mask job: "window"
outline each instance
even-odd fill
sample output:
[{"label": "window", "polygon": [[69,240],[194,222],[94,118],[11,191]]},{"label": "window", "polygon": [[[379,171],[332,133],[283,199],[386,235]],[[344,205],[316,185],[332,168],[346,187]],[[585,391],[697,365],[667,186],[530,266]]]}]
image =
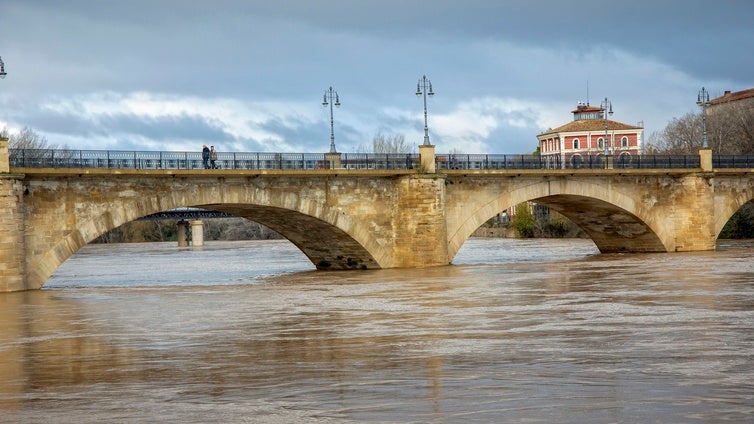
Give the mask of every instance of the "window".
[{"label": "window", "polygon": [[575,150],[579,149],[579,139],[574,139],[573,142],[573,149]]},{"label": "window", "polygon": [[598,137],[598,148],[600,149],[604,149],[604,139],[600,137],[599,139]]},{"label": "window", "polygon": [[625,136],[623,136],[621,140],[621,146],[625,148],[628,147],[628,138]]}]

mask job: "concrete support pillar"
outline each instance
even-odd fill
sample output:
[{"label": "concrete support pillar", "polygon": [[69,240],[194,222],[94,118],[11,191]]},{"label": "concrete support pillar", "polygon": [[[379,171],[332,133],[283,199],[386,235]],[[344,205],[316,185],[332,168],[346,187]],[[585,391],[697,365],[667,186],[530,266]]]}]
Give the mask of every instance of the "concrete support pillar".
[{"label": "concrete support pillar", "polygon": [[189,223],[188,221],[182,220],[177,223],[177,229],[178,247],[187,247],[189,243],[188,242],[188,233]]},{"label": "concrete support pillar", "polygon": [[436,174],[405,175],[397,184],[397,203],[394,210],[392,224],[395,234],[393,254],[394,267],[421,267],[446,265],[451,262],[448,254],[447,231],[447,226],[445,214],[445,178]]},{"label": "concrete support pillar", "polygon": [[420,170],[424,173],[436,173],[435,150],[435,145],[420,145],[419,148],[421,166]]},{"label": "concrete support pillar", "polygon": [[0,174],[0,223],[0,292],[17,291],[30,289],[26,286],[25,244],[25,226],[23,202],[24,191],[22,177],[17,175],[10,175],[6,174]]},{"label": "concrete support pillar", "polygon": [[191,220],[192,244],[193,247],[199,247],[203,246],[203,221],[199,220]]},{"label": "concrete support pillar", "polygon": [[327,163],[328,169],[338,169],[342,168],[341,155],[341,153],[326,153],[325,156],[325,160]]}]

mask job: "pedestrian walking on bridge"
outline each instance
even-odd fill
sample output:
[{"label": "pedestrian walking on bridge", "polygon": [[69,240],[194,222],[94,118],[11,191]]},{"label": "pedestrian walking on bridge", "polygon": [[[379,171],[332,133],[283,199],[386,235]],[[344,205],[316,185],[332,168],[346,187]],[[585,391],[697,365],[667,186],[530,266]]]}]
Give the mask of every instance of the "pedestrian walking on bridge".
[{"label": "pedestrian walking on bridge", "polygon": [[210,157],[210,150],[205,143],[202,147],[202,160],[204,169],[209,169],[209,165],[208,161]]},{"label": "pedestrian walking on bridge", "polygon": [[213,169],[217,169],[216,163],[217,157],[217,153],[215,150],[214,146],[210,146],[210,158],[209,156],[210,164],[210,168]]}]

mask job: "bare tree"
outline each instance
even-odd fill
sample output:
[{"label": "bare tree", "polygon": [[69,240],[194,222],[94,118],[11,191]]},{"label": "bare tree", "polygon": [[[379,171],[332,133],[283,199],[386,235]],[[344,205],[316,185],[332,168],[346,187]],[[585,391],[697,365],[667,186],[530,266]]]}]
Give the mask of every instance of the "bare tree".
[{"label": "bare tree", "polygon": [[676,154],[691,154],[703,144],[701,113],[688,113],[680,118],[673,118],[663,130],[651,134],[649,140],[649,148],[663,153]]},{"label": "bare tree", "polygon": [[[49,143],[46,138],[28,127],[24,127],[19,133],[9,135],[7,129],[3,129],[2,134],[9,138],[9,146],[10,150],[19,149],[23,150],[19,157],[21,161],[20,165],[25,166],[29,165],[36,166],[54,166],[71,158],[74,153],[65,146],[61,146]],[[15,154],[11,151],[11,159],[13,162]]]},{"label": "bare tree", "polygon": [[679,118],[673,118],[663,130],[650,134],[646,151],[651,152],[678,154],[687,153],[694,153],[698,148],[703,146],[703,129],[706,125],[708,146],[717,154],[754,154],[754,98],[741,100],[715,104],[707,107],[706,124],[703,124],[702,111],[695,113],[689,113]]},{"label": "bare tree", "polygon": [[204,235],[207,240],[247,240],[270,239],[278,239],[283,237],[261,224],[244,218],[233,218],[214,219],[205,221]]},{"label": "bare tree", "polygon": [[390,136],[386,136],[381,133],[377,133],[372,140],[372,149],[373,153],[411,153],[413,149],[405,140],[405,136],[402,134],[398,134]]},{"label": "bare tree", "polygon": [[708,107],[707,126],[709,145],[715,152],[725,154],[747,154],[754,153],[754,99],[745,99],[740,101],[730,102]]},{"label": "bare tree", "polygon": [[[11,134],[8,136],[9,140],[9,148],[14,149],[56,149],[60,147],[50,144],[46,138],[28,127],[24,127],[18,134]],[[6,128],[2,132],[7,135],[8,133]]]}]

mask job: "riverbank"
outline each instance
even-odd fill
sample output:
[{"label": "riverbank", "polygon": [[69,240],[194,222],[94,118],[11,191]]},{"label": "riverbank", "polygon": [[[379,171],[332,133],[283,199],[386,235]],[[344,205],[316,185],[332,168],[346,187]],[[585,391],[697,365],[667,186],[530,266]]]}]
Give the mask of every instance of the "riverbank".
[{"label": "riverbank", "polygon": [[483,226],[474,231],[472,237],[502,238],[517,238],[517,235],[515,229],[507,227],[485,227]]}]

